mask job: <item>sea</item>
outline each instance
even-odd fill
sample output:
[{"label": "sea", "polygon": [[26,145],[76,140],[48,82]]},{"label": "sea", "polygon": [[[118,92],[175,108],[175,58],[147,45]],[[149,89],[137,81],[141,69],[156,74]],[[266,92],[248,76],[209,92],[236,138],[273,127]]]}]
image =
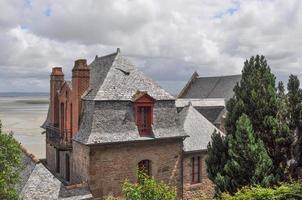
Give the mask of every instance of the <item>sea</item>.
[{"label": "sea", "polygon": [[12,132],[13,136],[31,153],[35,155],[38,158],[45,158],[45,134],[42,132],[44,131],[41,127],[46,118],[48,109],[49,95],[48,93],[0,93],[0,119],[2,123],[2,131],[8,133]]}]

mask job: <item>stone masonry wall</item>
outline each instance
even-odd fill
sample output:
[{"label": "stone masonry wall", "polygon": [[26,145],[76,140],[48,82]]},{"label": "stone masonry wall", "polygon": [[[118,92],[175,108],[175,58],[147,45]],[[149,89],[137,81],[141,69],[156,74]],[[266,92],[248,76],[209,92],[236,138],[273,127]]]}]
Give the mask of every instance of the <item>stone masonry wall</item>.
[{"label": "stone masonry wall", "polygon": [[48,168],[53,172],[54,172],[56,168],[55,169],[56,165],[56,149],[51,145],[47,143],[46,144],[46,159]]},{"label": "stone masonry wall", "polygon": [[[206,153],[199,153],[197,154],[188,154],[184,155],[183,164],[183,174],[184,194],[184,200],[199,199],[212,199],[214,194],[214,187],[212,182],[208,179],[207,175],[205,159],[206,159]],[[200,183],[194,184],[191,183],[192,179],[192,163],[191,158],[194,156],[200,156]]]},{"label": "stone masonry wall", "polygon": [[[66,178],[66,155],[69,155],[70,157],[70,152],[68,151],[60,151],[60,176],[66,180],[67,176]],[[71,156],[70,158],[70,169],[71,167]]]},{"label": "stone masonry wall", "polygon": [[71,183],[75,184],[78,183],[86,182],[88,180],[88,176],[89,156],[89,147],[86,146],[77,142],[73,141],[73,149],[72,154],[70,158],[71,159],[71,163],[75,163],[73,164],[71,164]]},{"label": "stone masonry wall", "polygon": [[89,185],[94,197],[101,197],[109,195],[117,196],[121,196],[121,187],[125,179],[129,179],[132,183],[137,181],[137,174],[138,164],[141,160],[145,160],[147,159],[151,161],[151,174],[155,179],[163,181],[177,188],[178,195],[181,195],[181,163],[182,139],[177,140],[153,141],[144,141],[136,143],[108,145],[91,147],[90,152]]}]

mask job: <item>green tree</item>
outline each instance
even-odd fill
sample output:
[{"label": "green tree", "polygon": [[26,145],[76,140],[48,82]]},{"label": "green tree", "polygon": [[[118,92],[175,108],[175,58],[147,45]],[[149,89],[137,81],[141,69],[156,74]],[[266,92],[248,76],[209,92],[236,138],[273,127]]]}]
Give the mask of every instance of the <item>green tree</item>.
[{"label": "green tree", "polygon": [[289,125],[291,130],[294,134],[295,136],[295,140],[293,144],[292,154],[295,161],[294,166],[292,166],[293,173],[293,177],[298,178],[300,177],[299,173],[297,173],[302,166],[302,89],[300,89],[300,83],[298,77],[293,75],[290,75],[287,87],[288,91],[287,98],[288,98],[289,118]]},{"label": "green tree", "polygon": [[265,148],[273,163],[273,169],[275,180],[275,182],[282,180],[285,178],[287,167],[287,162],[290,157],[290,146],[293,140],[293,136],[287,124],[282,121],[283,114],[280,114],[279,109],[280,102],[275,84],[275,77],[271,72],[270,68],[267,64],[265,57],[257,55],[256,57],[252,57],[244,63],[244,67],[242,71],[242,77],[240,83],[237,84],[234,89],[234,96],[227,103],[226,107],[228,111],[225,124],[227,135],[232,135],[236,133],[236,123],[242,114],[245,113],[250,119],[256,139],[262,140]]},{"label": "green tree", "polygon": [[123,185],[123,192],[127,200],[175,200],[177,196],[176,191],[175,189],[168,186],[165,183],[157,181],[152,177],[150,177],[141,172],[138,173],[139,178],[139,182],[137,183],[130,183],[130,182],[126,180]]},{"label": "green tree", "polygon": [[21,169],[22,166],[21,161],[21,148],[19,143],[14,139],[12,135],[10,135],[2,133],[1,128],[1,120],[0,122],[0,199],[7,200],[19,199],[18,198],[18,196],[14,188],[14,186],[17,182],[19,177],[19,173]]},{"label": "green tree", "polygon": [[244,186],[259,184],[266,186],[270,185],[273,179],[272,170],[272,162],[265,149],[263,143],[260,139],[256,139],[253,130],[251,123],[247,115],[243,114],[239,119],[236,124],[236,130],[235,134],[228,134],[228,159],[226,164],[224,168],[226,178],[228,185],[224,187],[231,193],[235,193],[238,189]]},{"label": "green tree", "polygon": [[215,188],[215,189],[217,193],[218,194],[226,189],[222,188],[226,185],[221,178],[223,174],[223,170],[226,163],[228,154],[227,153],[227,146],[225,138],[219,132],[215,130],[212,135],[211,138],[211,143],[210,141],[207,147],[207,155],[206,161],[208,178],[212,181],[213,181],[216,187]]}]

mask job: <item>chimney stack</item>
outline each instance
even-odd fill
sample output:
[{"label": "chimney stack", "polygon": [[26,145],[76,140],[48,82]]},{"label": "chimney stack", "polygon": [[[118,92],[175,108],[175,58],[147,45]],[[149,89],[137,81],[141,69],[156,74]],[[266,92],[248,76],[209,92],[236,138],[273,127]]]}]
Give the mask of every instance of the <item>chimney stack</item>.
[{"label": "chimney stack", "polygon": [[50,121],[53,126],[57,127],[59,123],[59,111],[58,113],[59,107],[59,102],[58,95],[57,91],[60,89],[64,82],[64,74],[61,67],[53,67],[52,70],[52,72],[50,76],[50,117]]},{"label": "chimney stack", "polygon": [[73,112],[72,112],[75,117],[73,123],[72,132],[77,132],[79,127],[79,119],[81,108],[81,97],[85,91],[89,88],[90,74],[90,70],[87,64],[87,60],[85,59],[79,59],[75,61],[74,66],[72,70],[72,81],[73,101]]}]

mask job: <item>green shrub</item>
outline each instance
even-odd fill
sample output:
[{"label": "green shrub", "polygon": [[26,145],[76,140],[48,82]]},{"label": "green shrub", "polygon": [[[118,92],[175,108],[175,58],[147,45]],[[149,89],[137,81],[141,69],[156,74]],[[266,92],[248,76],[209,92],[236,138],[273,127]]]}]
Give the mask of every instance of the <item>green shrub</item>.
[{"label": "green shrub", "polygon": [[244,188],[240,190],[233,196],[227,193],[223,193],[217,200],[270,200],[298,200],[302,199],[302,181],[298,181],[300,182],[288,183],[284,183],[279,186],[274,187],[272,188],[268,188],[257,186],[248,188],[248,187]]},{"label": "green shrub", "polygon": [[5,134],[1,132],[1,120],[0,122],[0,199],[3,200],[9,200],[18,199],[18,196],[16,191],[14,188],[14,186],[17,182],[19,178],[19,173],[21,169],[22,166],[21,161],[21,148],[19,143],[14,139],[12,135]]},{"label": "green shrub", "polygon": [[127,200],[175,200],[177,195],[175,189],[168,186],[165,183],[157,181],[152,177],[150,177],[142,173],[138,173],[138,177],[139,179],[138,183],[131,183],[127,180],[124,182],[123,187],[123,192]]}]

